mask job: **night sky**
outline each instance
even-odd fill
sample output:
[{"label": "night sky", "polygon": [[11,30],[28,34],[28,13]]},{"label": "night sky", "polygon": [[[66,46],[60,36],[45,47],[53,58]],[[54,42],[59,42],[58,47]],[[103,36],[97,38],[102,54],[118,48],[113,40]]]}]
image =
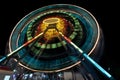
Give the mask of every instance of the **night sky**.
[{"label": "night sky", "polygon": [[102,58],[100,62],[100,65],[107,70],[117,79],[119,79],[120,73],[120,69],[119,48],[118,50],[119,43],[119,39],[118,41],[119,35],[119,30],[118,28],[120,27],[119,24],[120,22],[116,21],[119,20],[118,15],[118,6],[116,3],[118,2],[113,2],[109,0],[107,3],[107,1],[105,2],[101,0],[97,1],[99,0],[70,0],[72,1],[68,0],[49,0],[50,1],[46,0],[17,0],[13,2],[8,2],[6,1],[0,2],[0,37],[0,55],[5,55],[6,45],[12,30],[19,20],[32,11],[41,7],[46,6],[52,4],[62,3],[69,4],[73,4],[84,8],[93,14],[94,16],[97,20],[102,30],[104,35],[105,45],[105,46]]}]

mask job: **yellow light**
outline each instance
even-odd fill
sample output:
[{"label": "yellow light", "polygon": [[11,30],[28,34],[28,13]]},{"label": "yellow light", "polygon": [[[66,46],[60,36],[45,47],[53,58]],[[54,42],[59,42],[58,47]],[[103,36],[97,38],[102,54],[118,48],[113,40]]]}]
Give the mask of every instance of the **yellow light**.
[{"label": "yellow light", "polygon": [[64,19],[56,17],[49,17],[51,18],[44,19],[39,27],[40,27],[41,32],[43,32],[47,29],[46,33],[44,34],[44,38],[49,41],[54,39],[54,38],[58,37],[59,33],[58,32],[55,28],[56,28],[61,32],[64,34],[66,33],[65,24]]},{"label": "yellow light", "polygon": [[45,19],[43,22],[44,24],[48,24],[49,25],[50,24],[54,24],[59,22],[61,20],[58,18],[47,18],[49,19]]}]

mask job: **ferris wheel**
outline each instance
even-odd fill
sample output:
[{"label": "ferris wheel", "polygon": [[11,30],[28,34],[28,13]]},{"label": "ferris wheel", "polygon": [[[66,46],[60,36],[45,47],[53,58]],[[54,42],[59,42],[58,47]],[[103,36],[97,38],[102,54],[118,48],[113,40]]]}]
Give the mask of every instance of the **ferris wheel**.
[{"label": "ferris wheel", "polygon": [[[90,80],[96,78],[95,80],[99,80],[97,79],[99,78],[94,76],[96,76],[94,72],[94,67],[99,71],[106,77],[111,80],[113,77],[97,63],[99,59],[102,54],[102,52],[104,44],[102,31],[97,21],[93,15],[90,12],[83,8],[75,5],[67,4],[52,4],[54,5],[50,5],[39,8],[31,12],[21,19],[16,25],[12,31],[8,42],[8,54],[4,57],[0,59],[0,63],[9,59],[8,64],[12,69],[19,71],[17,72],[23,71],[22,74],[23,74],[25,70],[27,74],[27,70],[28,71],[37,75],[41,75],[43,77],[42,78],[46,76],[46,80],[50,79],[54,80],[53,79],[57,80],[58,76],[60,78],[58,80],[60,80],[61,75],[62,76],[61,80],[71,80],[69,79],[76,80],[72,78],[74,77],[66,77],[67,75],[71,75],[75,74],[74,76],[82,75],[81,76],[82,80],[87,80],[86,73],[88,77],[88,75],[91,74],[91,76],[89,76]],[[14,64],[18,65],[15,68],[17,69],[13,69]],[[78,80],[79,77],[75,79]],[[49,77],[52,76],[52,78]],[[79,72],[82,71],[84,72]]]}]

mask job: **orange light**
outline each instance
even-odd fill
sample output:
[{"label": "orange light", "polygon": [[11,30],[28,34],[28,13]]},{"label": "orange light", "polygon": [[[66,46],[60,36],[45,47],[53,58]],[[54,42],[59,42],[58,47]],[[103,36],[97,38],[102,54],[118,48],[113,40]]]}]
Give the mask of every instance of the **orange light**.
[{"label": "orange light", "polygon": [[40,25],[39,26],[40,32],[44,32],[47,28],[47,30],[44,35],[44,38],[49,41],[54,39],[55,38],[59,36],[59,34],[57,30],[54,28],[56,28],[61,32],[64,34],[66,33],[65,24],[65,23],[64,19],[57,17],[49,17],[51,18],[44,19]]}]

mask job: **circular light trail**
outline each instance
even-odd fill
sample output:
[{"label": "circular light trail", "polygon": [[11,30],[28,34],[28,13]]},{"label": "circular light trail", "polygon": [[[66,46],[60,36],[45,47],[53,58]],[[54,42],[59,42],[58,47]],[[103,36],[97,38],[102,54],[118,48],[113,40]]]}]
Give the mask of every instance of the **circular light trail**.
[{"label": "circular light trail", "polygon": [[33,11],[21,19],[15,27],[12,32],[10,36],[9,43],[9,48],[10,52],[11,52],[26,42],[32,39],[36,36],[40,34],[41,32],[45,32],[43,36],[40,37],[35,41],[23,49],[18,52],[16,56],[18,57],[17,61],[20,61],[19,64],[24,67],[28,69],[33,71],[50,72],[57,72],[68,69],[77,65],[80,64],[79,57],[80,56],[76,56],[70,55],[76,52],[70,48],[66,42],[61,38],[58,31],[59,31],[67,37],[74,43],[90,56],[92,54],[94,57],[94,53],[91,53],[97,48],[99,41],[101,32],[100,34],[100,31],[99,26],[96,20],[92,14],[83,8],[74,5],[60,4],[54,4],[56,5],[51,5],[40,8]]}]

